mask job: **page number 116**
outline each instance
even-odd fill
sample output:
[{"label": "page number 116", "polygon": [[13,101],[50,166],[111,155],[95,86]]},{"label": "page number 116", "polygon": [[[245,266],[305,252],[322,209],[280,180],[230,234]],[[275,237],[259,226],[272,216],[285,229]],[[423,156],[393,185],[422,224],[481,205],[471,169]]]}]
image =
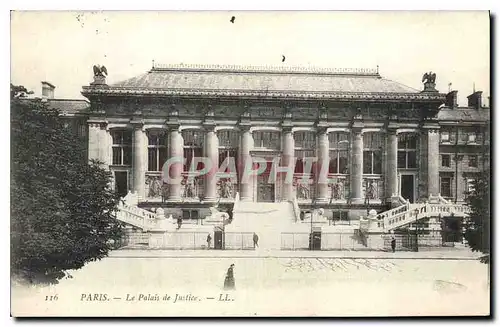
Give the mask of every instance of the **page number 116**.
[{"label": "page number 116", "polygon": [[48,295],[45,297],[45,301],[57,301],[58,299],[57,293],[56,295]]}]

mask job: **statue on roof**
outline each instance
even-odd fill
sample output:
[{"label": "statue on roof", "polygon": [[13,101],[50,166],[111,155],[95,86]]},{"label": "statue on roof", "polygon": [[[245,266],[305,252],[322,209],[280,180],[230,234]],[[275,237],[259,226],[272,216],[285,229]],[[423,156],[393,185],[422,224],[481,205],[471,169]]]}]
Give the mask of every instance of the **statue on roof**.
[{"label": "statue on roof", "polygon": [[425,73],[422,78],[422,83],[424,83],[424,92],[437,92],[436,87],[435,89],[436,84],[435,82],[436,78],[436,74],[431,71],[432,72]]},{"label": "statue on roof", "polygon": [[104,77],[108,75],[108,74],[107,70],[105,66],[95,65],[93,67],[94,76],[97,77]]},{"label": "statue on roof", "polygon": [[425,84],[430,83],[435,84],[436,74],[431,71],[432,72],[426,73],[424,74],[422,80],[423,83]]}]

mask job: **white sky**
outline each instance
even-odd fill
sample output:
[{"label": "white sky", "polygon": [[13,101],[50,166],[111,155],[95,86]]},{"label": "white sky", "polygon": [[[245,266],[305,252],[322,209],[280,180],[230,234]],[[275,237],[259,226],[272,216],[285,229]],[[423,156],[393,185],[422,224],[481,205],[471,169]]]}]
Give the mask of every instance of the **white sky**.
[{"label": "white sky", "polygon": [[[490,93],[490,41],[489,12],[283,12],[120,12],[13,12],[11,16],[11,83],[24,85],[39,95],[41,91],[40,81],[46,80],[56,85],[56,97],[69,98],[81,98],[81,87],[92,81],[92,65],[104,64],[109,71],[108,84],[141,74],[149,70],[153,59],[158,63],[267,65],[308,66],[346,68],[374,68],[379,65],[382,76],[422,90],[421,80],[423,73],[431,70],[437,74],[437,89],[442,92],[448,92],[448,82],[459,92],[459,103],[464,106],[475,82],[475,90],[482,90],[485,104]],[[233,14],[236,18],[234,25],[228,21]],[[281,63],[281,54],[286,55],[286,63]]]}]

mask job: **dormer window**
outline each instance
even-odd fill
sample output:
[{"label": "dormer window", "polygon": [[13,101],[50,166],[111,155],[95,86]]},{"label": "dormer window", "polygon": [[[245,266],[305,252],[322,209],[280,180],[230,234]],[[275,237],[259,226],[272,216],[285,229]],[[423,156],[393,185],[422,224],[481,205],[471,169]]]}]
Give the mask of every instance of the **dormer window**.
[{"label": "dormer window", "polygon": [[449,132],[441,132],[441,142],[446,143],[446,142],[450,142],[450,136]]}]

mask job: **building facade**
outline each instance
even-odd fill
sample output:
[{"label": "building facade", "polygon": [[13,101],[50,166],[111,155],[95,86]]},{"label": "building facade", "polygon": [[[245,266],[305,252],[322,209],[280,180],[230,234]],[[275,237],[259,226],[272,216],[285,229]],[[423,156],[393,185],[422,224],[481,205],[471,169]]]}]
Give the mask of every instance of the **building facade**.
[{"label": "building facade", "polygon": [[[215,202],[231,207],[237,196],[241,201],[262,202],[297,201],[302,211],[321,206],[330,220],[353,220],[373,209],[380,213],[406,200],[415,203],[439,195],[459,203],[474,177],[489,159],[489,109],[481,105],[481,92],[474,92],[469,98],[469,107],[458,108],[456,91],[444,94],[435,90],[435,75],[428,74],[422,89],[417,90],[382,77],[377,69],[347,70],[220,66],[156,66],[144,74],[109,86],[103,73],[96,73],[93,82],[83,88],[82,93],[90,102],[89,108],[77,112],[86,116],[88,131],[88,157],[102,162],[113,174],[112,188],[124,195],[131,190],[139,196],[141,206],[147,209],[163,208],[167,214],[186,219],[203,219]],[[169,177],[180,182],[166,184],[161,172],[168,158],[184,158],[183,162],[172,163],[168,170]],[[197,161],[199,157],[208,158],[214,167],[206,174],[198,177],[192,169],[204,169],[204,164]],[[245,166],[261,171],[258,176],[244,177]],[[283,167],[289,167],[293,172],[289,181]],[[234,169],[226,168],[229,158],[234,158]]]}]

